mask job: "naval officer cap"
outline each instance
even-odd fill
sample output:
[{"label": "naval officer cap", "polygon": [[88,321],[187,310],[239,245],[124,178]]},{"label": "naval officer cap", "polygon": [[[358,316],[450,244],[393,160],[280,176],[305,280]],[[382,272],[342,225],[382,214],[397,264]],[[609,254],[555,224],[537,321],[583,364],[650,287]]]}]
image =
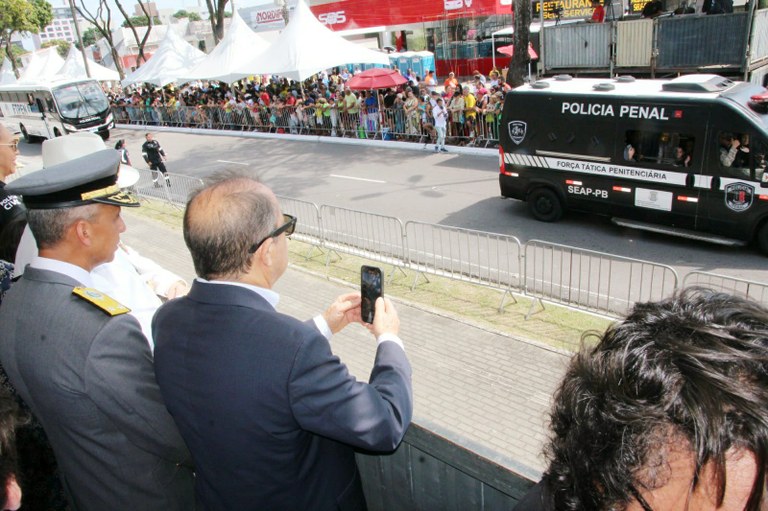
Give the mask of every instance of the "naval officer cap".
[{"label": "naval officer cap", "polygon": [[118,171],[120,164],[120,153],[112,149],[107,149],[51,166],[16,179],[5,187],[9,194],[21,195],[24,203],[28,209],[55,209],[80,206],[95,203],[132,207],[139,206],[139,202],[132,194],[122,191],[117,184]]}]

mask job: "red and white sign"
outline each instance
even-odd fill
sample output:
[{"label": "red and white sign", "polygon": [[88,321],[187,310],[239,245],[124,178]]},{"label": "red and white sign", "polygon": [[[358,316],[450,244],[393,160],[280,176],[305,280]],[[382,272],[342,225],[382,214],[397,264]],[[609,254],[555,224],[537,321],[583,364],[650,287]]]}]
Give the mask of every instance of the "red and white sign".
[{"label": "red and white sign", "polygon": [[383,26],[390,26],[440,21],[447,17],[476,16],[486,16],[498,14],[510,14],[510,0],[422,0],[418,2],[411,0],[392,0],[385,2],[378,0],[357,0],[353,1],[338,1],[309,7],[319,20],[334,31]]},{"label": "red and white sign", "polygon": [[256,24],[265,24],[283,22],[282,10],[278,9],[273,9],[269,10],[256,11],[252,17]]}]

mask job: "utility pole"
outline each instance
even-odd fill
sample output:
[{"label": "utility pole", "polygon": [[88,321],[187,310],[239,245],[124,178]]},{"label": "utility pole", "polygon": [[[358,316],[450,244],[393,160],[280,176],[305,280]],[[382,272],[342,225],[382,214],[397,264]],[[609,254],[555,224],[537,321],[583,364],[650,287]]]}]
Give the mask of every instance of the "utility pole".
[{"label": "utility pole", "polygon": [[87,58],[77,18],[77,12],[74,5],[74,0],[69,0],[69,4],[77,38],[80,48],[83,59],[86,75],[91,79],[91,75]]}]

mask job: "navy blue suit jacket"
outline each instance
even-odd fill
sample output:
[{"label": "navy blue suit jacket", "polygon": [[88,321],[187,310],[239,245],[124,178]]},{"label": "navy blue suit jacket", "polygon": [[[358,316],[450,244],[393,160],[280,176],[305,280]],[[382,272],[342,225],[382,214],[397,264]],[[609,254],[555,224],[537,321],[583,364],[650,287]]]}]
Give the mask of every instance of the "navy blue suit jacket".
[{"label": "navy blue suit jacket", "polygon": [[187,296],[161,306],[154,319],[156,376],[165,402],[191,452],[196,466],[196,493],[199,507],[208,510],[309,510],[366,509],[354,455],[354,447],[375,451],[393,451],[401,441],[412,417],[411,368],[403,350],[394,342],[382,342],[378,347],[369,385],[356,380],[332,352],[329,343],[312,322],[304,323],[275,311],[266,300],[251,290],[236,286],[195,282]]}]

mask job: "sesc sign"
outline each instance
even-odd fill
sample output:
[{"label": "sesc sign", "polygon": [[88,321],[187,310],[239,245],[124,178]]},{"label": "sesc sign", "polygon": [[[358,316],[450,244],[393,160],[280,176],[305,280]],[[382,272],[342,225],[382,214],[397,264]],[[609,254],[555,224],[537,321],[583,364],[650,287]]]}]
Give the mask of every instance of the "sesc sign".
[{"label": "sesc sign", "polygon": [[325,13],[318,15],[318,20],[322,23],[326,25],[331,26],[337,24],[344,24],[347,20],[345,13],[345,11],[337,11]]}]

